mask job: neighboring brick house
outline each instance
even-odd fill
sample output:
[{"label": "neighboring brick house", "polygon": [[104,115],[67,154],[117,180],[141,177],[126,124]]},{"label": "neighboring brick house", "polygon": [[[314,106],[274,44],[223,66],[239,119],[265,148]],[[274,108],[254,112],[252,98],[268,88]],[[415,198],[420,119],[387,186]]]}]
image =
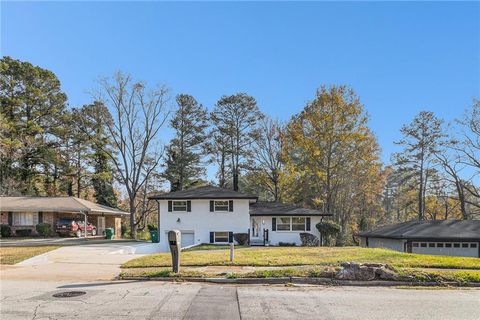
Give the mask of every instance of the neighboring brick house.
[{"label": "neighboring brick house", "polygon": [[33,235],[37,234],[35,226],[41,222],[51,224],[53,229],[57,220],[64,218],[77,218],[80,220],[84,220],[86,214],[88,221],[97,227],[98,234],[101,235],[106,228],[114,228],[116,237],[121,236],[121,217],[129,214],[117,209],[97,204],[86,200],[73,197],[0,197],[0,224],[9,225],[14,235],[20,230]]}]

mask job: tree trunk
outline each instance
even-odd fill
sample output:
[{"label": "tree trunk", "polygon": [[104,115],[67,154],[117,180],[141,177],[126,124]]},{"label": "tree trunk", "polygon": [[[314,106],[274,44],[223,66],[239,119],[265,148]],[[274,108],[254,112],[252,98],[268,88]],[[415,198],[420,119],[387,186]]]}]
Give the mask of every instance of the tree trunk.
[{"label": "tree trunk", "polygon": [[131,237],[132,239],[136,239],[137,237],[137,228],[135,218],[135,203],[134,198],[136,197],[130,197],[129,206],[130,208],[129,213],[130,211],[130,219]]}]

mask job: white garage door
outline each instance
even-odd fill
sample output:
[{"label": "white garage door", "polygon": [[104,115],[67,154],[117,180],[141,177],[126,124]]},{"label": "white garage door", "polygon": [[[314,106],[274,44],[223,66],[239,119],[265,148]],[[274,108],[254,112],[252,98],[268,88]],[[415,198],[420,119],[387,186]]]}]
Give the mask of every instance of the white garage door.
[{"label": "white garage door", "polygon": [[412,252],[422,254],[440,255],[453,256],[478,257],[479,252],[478,249],[479,244],[476,242],[468,243],[470,242],[412,242]]},{"label": "white garage door", "polygon": [[181,245],[182,249],[184,247],[190,246],[194,244],[194,233],[192,232],[181,232]]}]

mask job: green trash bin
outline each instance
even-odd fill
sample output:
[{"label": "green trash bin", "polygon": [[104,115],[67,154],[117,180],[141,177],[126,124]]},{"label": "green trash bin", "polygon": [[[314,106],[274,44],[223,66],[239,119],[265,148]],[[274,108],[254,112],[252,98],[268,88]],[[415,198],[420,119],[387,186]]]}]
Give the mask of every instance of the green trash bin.
[{"label": "green trash bin", "polygon": [[151,240],[153,243],[157,243],[159,242],[158,231],[156,230],[150,230],[149,233],[150,231]]},{"label": "green trash bin", "polygon": [[111,240],[114,239],[114,229],[112,228],[106,228],[105,231],[105,235],[106,239],[107,239]]}]

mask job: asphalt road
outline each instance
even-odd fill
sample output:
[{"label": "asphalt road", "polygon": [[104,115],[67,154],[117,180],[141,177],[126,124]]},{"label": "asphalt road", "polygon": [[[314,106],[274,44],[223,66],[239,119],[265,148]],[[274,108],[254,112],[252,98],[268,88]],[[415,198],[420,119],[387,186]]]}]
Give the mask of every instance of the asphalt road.
[{"label": "asphalt road", "polygon": [[[173,283],[149,281],[121,281],[91,282],[72,284],[68,282],[7,280],[3,279],[0,284],[1,296],[0,312],[2,319],[212,319],[216,320],[253,319],[386,319],[390,320],[399,319],[456,319],[480,319],[480,290],[476,289],[463,290],[451,289],[403,289],[372,287],[275,286],[265,286],[255,285],[243,286],[188,283]],[[81,296],[69,298],[53,298],[53,294],[67,291],[82,291],[87,293]]]}]

